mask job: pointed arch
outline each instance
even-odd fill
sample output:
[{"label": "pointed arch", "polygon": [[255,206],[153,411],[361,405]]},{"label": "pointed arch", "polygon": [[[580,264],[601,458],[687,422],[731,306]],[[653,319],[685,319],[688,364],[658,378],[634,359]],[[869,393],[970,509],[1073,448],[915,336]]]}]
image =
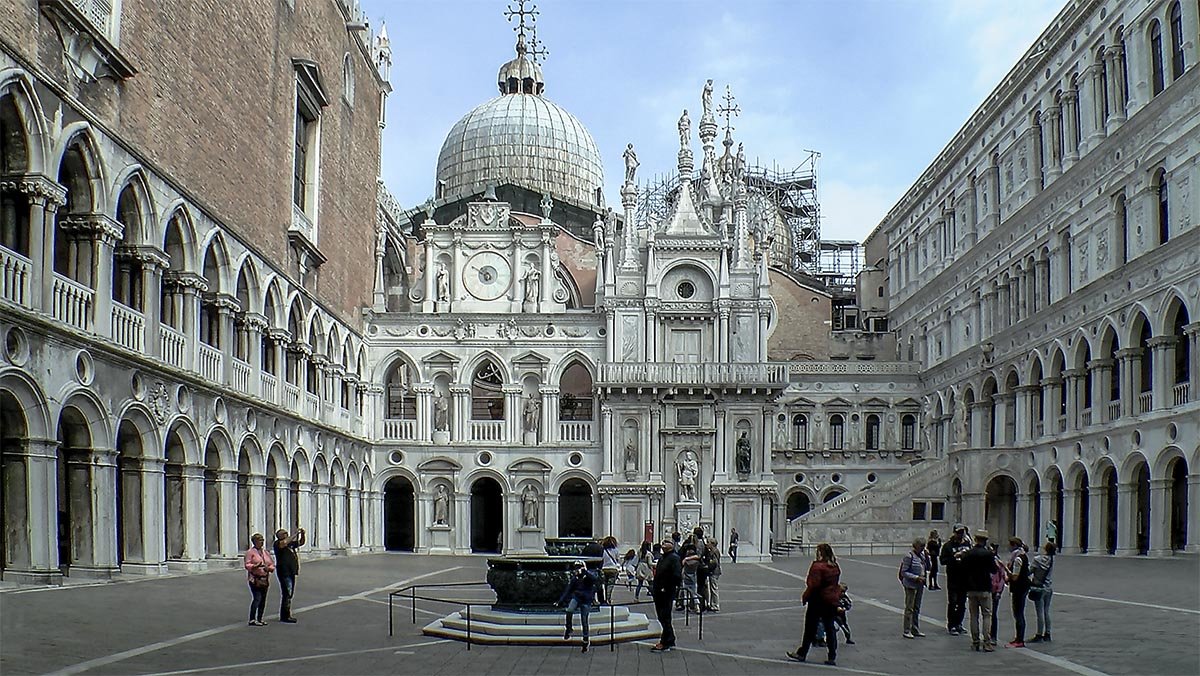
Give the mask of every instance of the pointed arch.
[{"label": "pointed arch", "polygon": [[197,259],[198,254],[196,228],[189,208],[181,199],[169,206],[162,219],[162,250],[167,254],[169,261],[169,269],[178,272],[193,272],[198,268]]},{"label": "pointed arch", "polygon": [[222,426],[215,426],[209,430],[204,446],[206,455],[210,450],[215,452],[219,461],[219,467],[213,469],[236,470],[237,464],[233,443],[227,431]]},{"label": "pointed arch", "polygon": [[46,161],[48,150],[46,122],[41,113],[42,107],[31,79],[23,70],[12,68],[0,70],[0,107],[7,99],[10,103],[22,130],[21,139],[22,148],[19,156],[8,158],[14,161],[14,166],[6,166],[0,163],[0,172],[13,173],[46,174]]},{"label": "pointed arch", "polygon": [[60,215],[73,214],[110,213],[103,157],[89,122],[81,121],[65,126],[60,136],[60,142],[55,148],[52,157],[59,183],[67,187],[67,204],[59,210]]},{"label": "pointed arch", "polygon": [[109,423],[110,417],[104,405],[94,392],[81,386],[71,390],[62,397],[62,404],[56,413],[55,418],[60,418],[64,409],[73,408],[78,411],[86,422],[92,445],[91,448],[108,449],[113,448],[113,438]]},{"label": "pointed arch", "polygon": [[210,293],[229,293],[231,284],[230,279],[230,255],[223,235],[219,230],[215,230],[209,234],[203,246],[204,254],[203,253],[201,273],[207,281]]},{"label": "pointed arch", "polygon": [[265,298],[265,293],[261,285],[260,279],[256,264],[253,258],[248,254],[243,257],[238,265],[234,291],[243,312],[253,312],[263,314],[263,302]]},{"label": "pointed arch", "polygon": [[111,216],[123,225],[124,231],[122,243],[127,246],[157,245],[157,239],[152,224],[155,211],[152,195],[148,187],[144,171],[140,165],[130,165],[119,175],[112,188],[112,194],[118,196]]},{"label": "pointed arch", "polygon": [[19,414],[22,419],[18,421],[11,421],[5,418],[0,418],[0,422],[4,423],[5,429],[18,430],[18,422],[28,438],[43,439],[50,438],[52,434],[50,408],[41,388],[23,369],[0,369],[0,394],[7,393],[15,404],[14,415]]}]

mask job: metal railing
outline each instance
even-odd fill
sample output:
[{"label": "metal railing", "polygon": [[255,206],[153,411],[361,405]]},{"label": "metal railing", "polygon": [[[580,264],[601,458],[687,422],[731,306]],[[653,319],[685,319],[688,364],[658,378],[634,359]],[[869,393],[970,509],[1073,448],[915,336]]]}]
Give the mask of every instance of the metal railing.
[{"label": "metal railing", "polygon": [[[416,625],[417,601],[422,601],[465,606],[466,642],[468,652],[473,644],[473,623],[471,611],[473,607],[494,605],[494,601],[480,601],[432,596],[416,593],[423,589],[485,587],[491,588],[488,582],[453,582],[451,583],[431,583],[406,585],[390,592],[388,596],[388,637],[394,636],[394,601],[398,598],[405,598],[409,600],[412,624]],[[692,610],[689,599],[683,603],[685,626],[690,626],[690,615],[695,614],[698,619],[697,640],[702,641],[704,632],[704,616],[707,611],[702,603],[698,606],[698,610]],[[616,650],[615,631],[615,612],[609,611],[609,644],[610,652]],[[653,600],[649,599],[644,601],[617,604],[626,607],[654,604]],[[681,586],[677,593],[677,600],[685,592]],[[596,604],[596,606],[614,608],[613,604]]]}]

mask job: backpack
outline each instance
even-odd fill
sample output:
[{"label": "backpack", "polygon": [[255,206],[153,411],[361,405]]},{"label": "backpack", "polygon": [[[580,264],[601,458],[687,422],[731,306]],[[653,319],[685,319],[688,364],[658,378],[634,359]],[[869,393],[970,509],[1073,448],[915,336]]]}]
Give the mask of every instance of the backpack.
[{"label": "backpack", "polygon": [[1033,576],[1030,570],[1028,555],[1022,552],[1015,556],[1019,561],[1019,568],[1011,571],[1010,576],[1010,583],[1016,584],[1021,581],[1033,584]]}]

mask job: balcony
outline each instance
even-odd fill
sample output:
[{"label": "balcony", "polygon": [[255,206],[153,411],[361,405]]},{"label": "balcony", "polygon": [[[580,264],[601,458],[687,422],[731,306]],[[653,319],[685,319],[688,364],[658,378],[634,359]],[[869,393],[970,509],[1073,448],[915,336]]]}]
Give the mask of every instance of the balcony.
[{"label": "balcony", "polygon": [[251,394],[250,386],[252,373],[251,365],[240,359],[234,358],[232,363],[233,385],[236,390],[244,394]]},{"label": "balcony", "polygon": [[686,385],[709,386],[754,386],[785,387],[788,381],[788,365],[781,363],[674,363],[662,362],[640,363],[610,363],[600,364],[598,384],[617,385]]},{"label": "balcony", "polygon": [[52,316],[56,319],[71,326],[89,332],[91,323],[90,318],[94,294],[93,290],[84,285],[55,273],[53,277],[52,288]]},{"label": "balcony", "polygon": [[170,365],[179,368],[183,368],[186,343],[186,338],[182,333],[164,323],[160,328],[160,352],[162,360]]},{"label": "balcony", "polygon": [[298,411],[300,406],[300,391],[299,387],[291,383],[284,383],[283,388],[283,400],[280,404],[285,408],[294,411]]},{"label": "balcony", "polygon": [[1089,427],[1092,423],[1092,409],[1089,408],[1082,411],[1081,414],[1081,427]]},{"label": "balcony", "polygon": [[594,422],[589,420],[587,421],[559,421],[559,441],[567,443],[584,443],[593,441],[593,436]]},{"label": "balcony", "polygon": [[1138,393],[1136,401],[1137,403],[1137,410],[1138,414],[1147,413],[1153,409],[1153,395],[1152,391]]},{"label": "balcony", "polygon": [[114,301],[112,307],[111,327],[113,341],[120,345],[136,352],[143,352],[145,318],[143,314],[118,302]]},{"label": "balcony", "polygon": [[223,354],[216,348],[200,341],[199,345],[198,368],[200,375],[210,382],[216,383],[220,383],[224,382],[223,373]]},{"label": "balcony", "polygon": [[1190,401],[1190,384],[1186,382],[1174,384],[1172,388],[1172,402],[1174,407],[1182,406]]},{"label": "balcony", "polygon": [[259,396],[264,400],[273,403],[277,400],[278,379],[272,374],[263,370],[260,374],[260,389]]},{"label": "balcony", "polygon": [[469,437],[471,442],[499,442],[504,440],[504,433],[506,421],[502,420],[469,420]]},{"label": "balcony", "polygon": [[383,438],[387,440],[392,440],[411,441],[416,439],[416,420],[396,419],[385,419],[383,422]]},{"label": "balcony", "polygon": [[0,246],[0,298],[7,300],[22,306],[29,307],[29,294],[28,287],[31,270],[31,261],[23,255]]},{"label": "balcony", "polygon": [[309,392],[304,393],[305,407],[304,414],[313,420],[321,419],[321,409],[319,397],[316,394]]},{"label": "balcony", "polygon": [[1104,422],[1110,422],[1116,420],[1120,417],[1120,400],[1114,400],[1107,403],[1105,409],[1105,417]]}]

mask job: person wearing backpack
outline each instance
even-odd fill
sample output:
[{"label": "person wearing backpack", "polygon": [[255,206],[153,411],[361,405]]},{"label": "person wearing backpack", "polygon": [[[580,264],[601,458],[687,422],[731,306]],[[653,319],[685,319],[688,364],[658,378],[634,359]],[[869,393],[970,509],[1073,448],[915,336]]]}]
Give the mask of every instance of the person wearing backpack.
[{"label": "person wearing backpack", "polygon": [[1033,557],[1031,564],[1030,585],[1028,589],[1028,597],[1033,601],[1036,615],[1037,632],[1030,642],[1051,642],[1050,602],[1053,594],[1052,587],[1052,573],[1057,547],[1054,542],[1048,542],[1044,545],[1043,553]]},{"label": "person wearing backpack", "polygon": [[720,608],[718,582],[722,573],[720,547],[714,538],[708,538],[706,551],[707,553],[709,570],[706,587],[707,595],[705,600],[708,612],[719,612]]},{"label": "person wearing backpack", "polygon": [[926,636],[919,629],[919,617],[921,610],[921,601],[927,581],[927,568],[926,539],[917,536],[912,543],[912,550],[906,553],[902,559],[898,573],[899,579],[904,589],[905,599],[903,622],[903,637],[909,639]]},{"label": "person wearing backpack", "polygon": [[962,559],[971,548],[971,544],[967,536],[967,529],[962,523],[954,525],[954,532],[950,539],[940,549],[940,561],[945,571],[947,594],[947,628],[951,635],[965,635],[963,624],[966,607],[966,579]]},{"label": "person wearing backpack", "polygon": [[1008,581],[1015,627],[1015,638],[1006,645],[1010,648],[1025,648],[1024,640],[1026,627],[1025,612],[1025,607],[1030,585],[1030,567],[1025,543],[1018,537],[1014,536],[1009,539],[1011,551],[1008,567],[1009,571]]}]

